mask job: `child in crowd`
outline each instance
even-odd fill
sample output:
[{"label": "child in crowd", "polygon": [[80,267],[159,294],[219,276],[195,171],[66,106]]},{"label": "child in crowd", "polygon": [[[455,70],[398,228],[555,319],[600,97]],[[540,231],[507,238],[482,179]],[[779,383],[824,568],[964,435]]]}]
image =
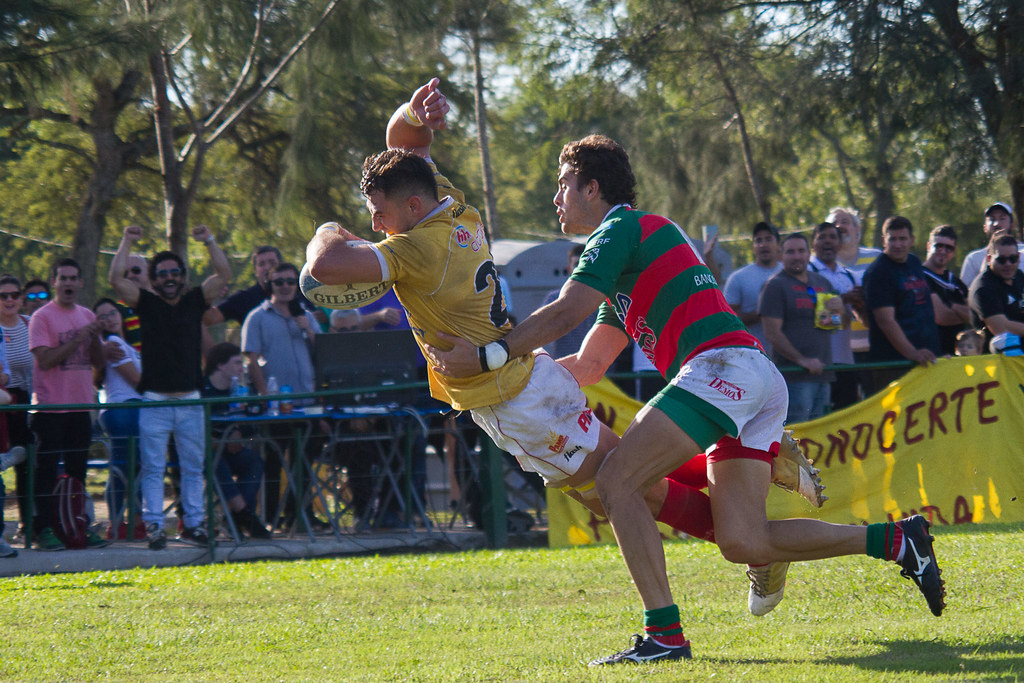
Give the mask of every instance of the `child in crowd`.
[{"label": "child in crowd", "polygon": [[978,330],[963,330],[957,335],[956,340],[955,354],[958,356],[975,356],[982,354],[982,335]]}]

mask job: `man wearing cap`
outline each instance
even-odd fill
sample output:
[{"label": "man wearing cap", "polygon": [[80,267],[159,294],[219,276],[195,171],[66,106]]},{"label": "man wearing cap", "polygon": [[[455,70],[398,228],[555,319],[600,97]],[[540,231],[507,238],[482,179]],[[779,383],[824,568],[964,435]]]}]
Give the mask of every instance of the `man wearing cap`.
[{"label": "man wearing cap", "polygon": [[[1009,204],[1002,202],[996,202],[987,208],[984,215],[983,229],[987,240],[991,241],[992,237],[998,233],[1005,232],[1015,237],[1017,232],[1012,209]],[[988,250],[987,246],[972,251],[965,256],[961,269],[960,279],[969,287],[986,266],[986,255]]]},{"label": "man wearing cap", "polygon": [[738,269],[729,276],[725,284],[724,293],[727,302],[752,334],[759,340],[767,353],[771,353],[770,345],[765,336],[758,311],[758,301],[763,287],[766,281],[780,271],[782,267],[779,261],[779,232],[772,224],[763,221],[757,223],[752,231],[755,261]]}]

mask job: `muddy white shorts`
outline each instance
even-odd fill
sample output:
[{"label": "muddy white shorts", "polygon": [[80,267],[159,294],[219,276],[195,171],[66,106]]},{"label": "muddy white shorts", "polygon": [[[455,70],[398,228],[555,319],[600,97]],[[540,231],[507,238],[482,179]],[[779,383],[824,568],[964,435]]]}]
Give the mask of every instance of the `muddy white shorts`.
[{"label": "muddy white shorts", "polygon": [[788,407],[788,393],[785,380],[774,364],[761,352],[753,348],[727,347],[707,351],[699,354],[683,365],[667,387],[650,401],[650,405],[664,412],[703,449],[710,453],[726,443],[738,443],[742,448],[763,452],[777,452]]},{"label": "muddy white shorts", "polygon": [[586,456],[597,447],[600,427],[592,412],[586,405],[586,398],[572,374],[546,354],[537,354],[529,384],[511,401],[471,410],[472,418],[492,439],[498,447],[515,456],[523,470],[539,473],[547,482],[557,481],[575,474]]}]

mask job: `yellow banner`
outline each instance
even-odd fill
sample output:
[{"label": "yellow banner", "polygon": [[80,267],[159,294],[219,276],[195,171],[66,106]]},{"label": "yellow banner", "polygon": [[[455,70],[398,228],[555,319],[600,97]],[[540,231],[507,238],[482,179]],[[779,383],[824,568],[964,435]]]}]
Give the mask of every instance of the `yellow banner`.
[{"label": "yellow banner", "polygon": [[829,499],[821,510],[814,510],[793,496],[769,496],[769,518],[804,516],[842,523],[880,522],[919,512],[938,525],[1024,520],[1024,467],[1024,359],[987,355],[974,357],[941,359],[932,367],[916,369],[864,401],[814,421],[792,426],[806,453],[821,470]]},{"label": "yellow banner", "polygon": [[[768,500],[769,518],[810,517],[840,523],[863,523],[884,521],[919,512],[938,525],[1024,520],[1024,358],[988,355],[975,357],[942,359],[929,368],[917,368],[868,399],[815,421],[791,426],[807,453],[820,469],[829,499],[821,509],[811,508],[803,499],[772,487]],[[550,546],[615,542],[610,527],[583,507],[554,489],[547,492]],[[608,380],[584,389],[594,413],[621,434],[642,404],[631,399]],[[664,535],[674,533],[661,526]]]}]

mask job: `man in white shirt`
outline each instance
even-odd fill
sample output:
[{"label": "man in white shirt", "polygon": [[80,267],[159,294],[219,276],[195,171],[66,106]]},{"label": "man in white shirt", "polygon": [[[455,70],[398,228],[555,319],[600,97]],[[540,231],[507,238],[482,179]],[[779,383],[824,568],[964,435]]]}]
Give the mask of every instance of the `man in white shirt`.
[{"label": "man in white shirt", "polygon": [[[1013,215],[1013,210],[1009,204],[1002,202],[997,202],[987,208],[984,215],[983,229],[987,240],[990,241],[995,234],[1002,232],[1017,237],[1017,228]],[[969,287],[986,266],[986,254],[988,249],[988,245],[970,252],[966,255],[961,267],[960,279]],[[1020,263],[1019,269],[1024,270],[1024,263]]]}]

